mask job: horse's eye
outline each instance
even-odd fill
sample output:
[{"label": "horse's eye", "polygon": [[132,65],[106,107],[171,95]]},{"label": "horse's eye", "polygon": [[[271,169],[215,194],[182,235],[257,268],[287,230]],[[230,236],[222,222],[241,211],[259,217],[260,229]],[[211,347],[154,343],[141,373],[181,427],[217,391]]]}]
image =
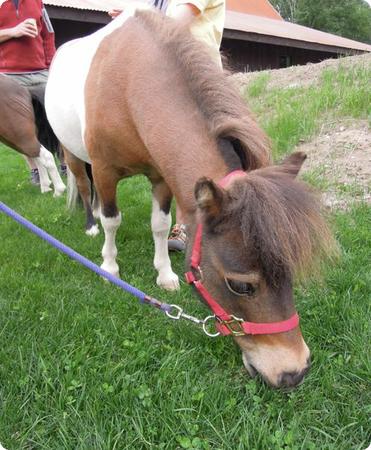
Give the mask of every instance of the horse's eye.
[{"label": "horse's eye", "polygon": [[253,296],[256,291],[256,287],[252,284],[247,282],[239,281],[231,279],[226,278],[225,280],[227,286],[230,291],[236,295],[243,296]]}]

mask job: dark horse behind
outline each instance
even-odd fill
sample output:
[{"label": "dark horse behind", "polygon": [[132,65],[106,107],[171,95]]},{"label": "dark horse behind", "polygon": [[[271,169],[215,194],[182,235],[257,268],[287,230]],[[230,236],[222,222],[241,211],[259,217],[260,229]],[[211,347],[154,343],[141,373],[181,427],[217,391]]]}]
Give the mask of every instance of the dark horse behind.
[{"label": "dark horse behind", "polygon": [[251,374],[259,373],[273,386],[295,386],[302,380],[309,367],[309,350],[301,334],[293,298],[293,281],[297,274],[304,274],[317,265],[318,257],[331,252],[333,240],[320,211],[320,206],[310,188],[295,178],[306,156],[300,153],[293,154],[279,165],[271,164],[268,140],[256,123],[231,81],[211,60],[206,48],[175,22],[152,11],[140,11],[129,5],[118,18],[94,34],[67,44],[59,49],[52,66],[46,93],[46,107],[49,120],[60,141],[75,157],[92,164],[93,175],[101,205],[101,221],[105,234],[102,268],[118,276],[116,232],[121,222],[121,215],[116,202],[116,188],[120,179],[141,173],[146,175],[152,184],[153,203],[151,223],[155,247],[154,265],[158,272],[157,284],[168,289],[178,289],[178,277],[172,270],[167,248],[167,238],[170,226],[170,203],[173,196],[185,214],[188,232],[187,280],[192,282],[215,315],[216,325],[222,334],[232,334],[242,351],[244,364]]}]

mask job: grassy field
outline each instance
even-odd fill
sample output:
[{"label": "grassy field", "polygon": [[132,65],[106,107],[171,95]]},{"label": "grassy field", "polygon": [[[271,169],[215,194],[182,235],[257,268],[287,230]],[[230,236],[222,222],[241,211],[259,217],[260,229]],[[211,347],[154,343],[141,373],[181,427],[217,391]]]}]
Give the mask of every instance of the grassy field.
[{"label": "grassy field", "polygon": [[[297,306],[301,317],[303,333],[312,352],[312,368],[304,383],[291,393],[273,390],[257,379],[251,380],[243,368],[240,352],[230,338],[210,339],[192,324],[172,322],[158,311],[138,304],[136,300],[65,257],[0,213],[0,443],[9,450],[43,449],[47,450],[196,449],[246,450],[261,449],[366,449],[370,442],[370,361],[369,357],[370,277],[370,208],[359,203],[346,212],[333,212],[330,218],[342,250],[340,262],[327,269],[322,282],[296,289]],[[155,272],[152,266],[153,248],[150,229],[150,196],[147,181],[138,177],[120,184],[119,200],[124,219],[118,234],[119,262],[123,278],[149,294],[184,307],[188,313],[203,316],[207,312],[184,282],[179,293],[164,293],[155,286]],[[80,211],[71,216],[65,209],[65,198],[54,199],[51,194],[41,195],[35,187],[30,186],[24,162],[17,153],[0,146],[0,200],[56,237],[99,264],[102,236],[92,239],[83,233],[84,214]],[[278,120],[277,105],[291,105],[295,97],[284,92],[248,92],[247,94],[263,124],[273,138],[276,156],[291,150],[302,133],[305,137],[316,130],[316,119],[306,132],[295,116],[307,117],[296,102],[291,112],[295,117]],[[345,98],[337,95],[337,100],[322,107],[321,113],[366,117],[366,107],[359,101],[357,108],[345,109]],[[319,88],[331,91],[330,86],[347,77],[338,72],[325,76]],[[300,102],[307,112],[317,97],[310,88],[306,102]],[[182,255],[171,257],[178,274],[183,272]],[[295,123],[288,135],[286,128],[290,122]],[[296,94],[304,99],[305,91],[301,89]]]},{"label": "grassy field", "polygon": [[272,139],[274,155],[278,157],[288,152],[301,141],[313,135],[327,121],[347,117],[371,119],[371,92],[370,88],[371,66],[371,60],[365,61],[361,59],[361,63],[354,62],[354,66],[345,66],[340,63],[336,68],[327,68],[322,71],[318,83],[311,86],[266,89],[271,75],[268,71],[256,77],[246,88],[244,94],[251,107],[260,119],[260,122]]}]

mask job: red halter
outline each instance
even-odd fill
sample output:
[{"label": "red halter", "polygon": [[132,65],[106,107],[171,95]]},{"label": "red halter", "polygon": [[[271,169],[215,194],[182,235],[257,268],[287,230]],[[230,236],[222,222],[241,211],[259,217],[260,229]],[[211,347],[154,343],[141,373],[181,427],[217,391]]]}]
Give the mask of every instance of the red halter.
[{"label": "red halter", "polygon": [[[299,317],[297,313],[288,319],[283,321],[268,323],[260,323],[248,322],[227,313],[216,301],[202,283],[202,272],[200,267],[201,257],[202,229],[203,230],[202,224],[198,224],[197,228],[191,256],[191,270],[185,273],[186,280],[189,284],[193,284],[210,308],[214,314],[216,319],[216,328],[219,333],[223,335],[227,335],[231,334],[235,336],[269,334],[280,333],[289,331],[297,327],[299,323]],[[231,179],[237,176],[241,176],[246,174],[241,170],[237,170],[230,173],[219,182],[220,186],[225,187]]]}]

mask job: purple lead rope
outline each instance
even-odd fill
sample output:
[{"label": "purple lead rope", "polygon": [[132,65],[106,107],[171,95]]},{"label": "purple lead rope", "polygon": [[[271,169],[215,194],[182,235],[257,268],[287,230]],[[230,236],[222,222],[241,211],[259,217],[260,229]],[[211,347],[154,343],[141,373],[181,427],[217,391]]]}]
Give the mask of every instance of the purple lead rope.
[{"label": "purple lead rope", "polygon": [[1,211],[44,240],[82,265],[88,268],[97,274],[139,299],[141,303],[145,303],[155,307],[165,312],[170,312],[173,306],[171,305],[160,301],[152,297],[148,296],[144,293],[136,288],[109,273],[58,240],[17,213],[0,201],[0,211]]}]

